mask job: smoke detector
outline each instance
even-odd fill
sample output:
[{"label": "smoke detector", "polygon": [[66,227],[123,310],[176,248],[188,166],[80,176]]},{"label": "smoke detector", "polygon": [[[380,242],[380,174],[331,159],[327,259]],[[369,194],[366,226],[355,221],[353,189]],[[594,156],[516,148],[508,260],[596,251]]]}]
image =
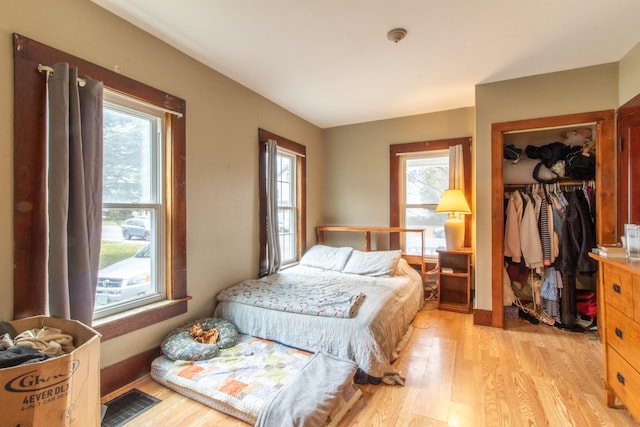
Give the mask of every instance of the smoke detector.
[{"label": "smoke detector", "polygon": [[407,34],[407,31],[403,28],[397,28],[390,30],[387,34],[387,36],[388,40],[393,41],[391,42],[397,43],[403,39],[404,39]]}]

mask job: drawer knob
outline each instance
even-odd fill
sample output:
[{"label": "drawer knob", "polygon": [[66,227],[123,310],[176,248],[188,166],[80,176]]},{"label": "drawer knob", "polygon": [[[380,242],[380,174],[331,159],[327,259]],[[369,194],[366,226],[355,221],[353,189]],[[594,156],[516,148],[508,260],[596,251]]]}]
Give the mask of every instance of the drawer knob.
[{"label": "drawer knob", "polygon": [[613,284],[612,289],[613,287],[614,292],[619,293],[620,295],[621,291],[621,286],[618,284]]},{"label": "drawer knob", "polygon": [[623,339],[623,331],[617,327],[616,326],[615,331],[616,336],[617,336],[621,339]]},{"label": "drawer knob", "polygon": [[617,380],[623,385],[625,385],[625,380],[624,376],[620,373],[618,372],[616,375]]}]

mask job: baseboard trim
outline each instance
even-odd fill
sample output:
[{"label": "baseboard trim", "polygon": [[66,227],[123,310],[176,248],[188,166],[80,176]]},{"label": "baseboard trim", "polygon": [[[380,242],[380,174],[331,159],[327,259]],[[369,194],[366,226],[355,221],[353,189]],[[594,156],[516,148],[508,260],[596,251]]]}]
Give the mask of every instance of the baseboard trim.
[{"label": "baseboard trim", "polygon": [[101,397],[116,390],[149,373],[151,362],[161,354],[160,348],[158,347],[136,355],[130,358],[107,367],[101,369],[100,376],[101,383],[100,388]]},{"label": "baseboard trim", "polygon": [[484,310],[474,309],[473,315],[474,325],[487,326],[492,326],[492,311],[488,310]]}]

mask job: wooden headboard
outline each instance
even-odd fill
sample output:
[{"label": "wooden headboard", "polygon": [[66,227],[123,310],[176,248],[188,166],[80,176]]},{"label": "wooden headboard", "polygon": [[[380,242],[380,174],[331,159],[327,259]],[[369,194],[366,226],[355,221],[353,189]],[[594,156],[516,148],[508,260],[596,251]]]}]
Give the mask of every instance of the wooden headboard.
[{"label": "wooden headboard", "polygon": [[355,232],[364,233],[365,241],[364,251],[371,251],[371,233],[419,233],[421,241],[421,255],[416,255],[402,254],[402,257],[406,259],[409,264],[420,265],[423,278],[427,271],[426,263],[424,253],[424,229],[411,229],[396,227],[374,227],[358,226],[316,226],[317,244],[324,244],[325,238],[325,232],[329,231],[344,232]]}]

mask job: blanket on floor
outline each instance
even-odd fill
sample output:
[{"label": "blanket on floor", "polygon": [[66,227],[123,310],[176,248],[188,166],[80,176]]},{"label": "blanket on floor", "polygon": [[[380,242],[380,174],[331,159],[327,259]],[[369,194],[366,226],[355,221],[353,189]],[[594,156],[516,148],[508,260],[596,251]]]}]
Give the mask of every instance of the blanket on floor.
[{"label": "blanket on floor", "polygon": [[291,426],[319,427],[324,425],[328,417],[340,398],[340,386],[345,384],[354,374],[356,366],[353,362],[323,353],[317,353],[296,378],[285,387],[281,388],[271,402],[267,404],[259,416],[255,425],[256,427]]}]

